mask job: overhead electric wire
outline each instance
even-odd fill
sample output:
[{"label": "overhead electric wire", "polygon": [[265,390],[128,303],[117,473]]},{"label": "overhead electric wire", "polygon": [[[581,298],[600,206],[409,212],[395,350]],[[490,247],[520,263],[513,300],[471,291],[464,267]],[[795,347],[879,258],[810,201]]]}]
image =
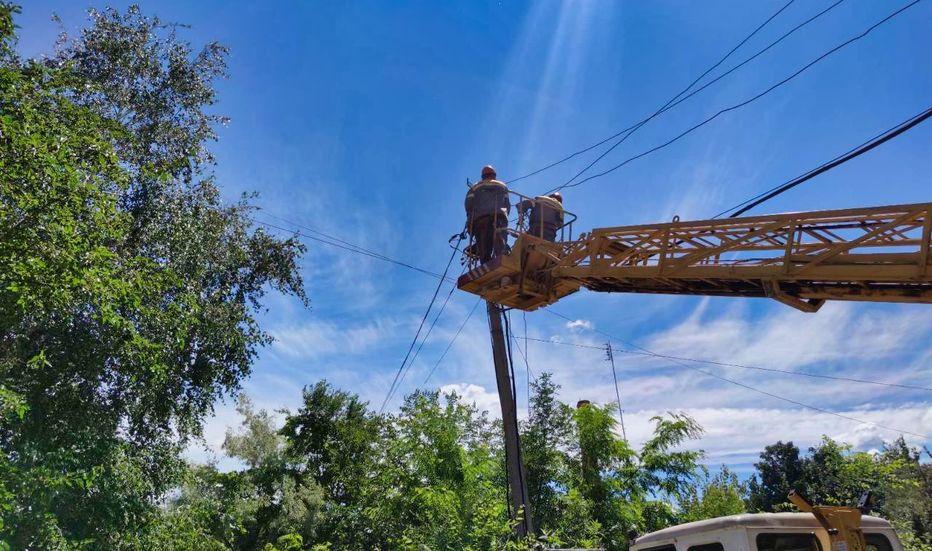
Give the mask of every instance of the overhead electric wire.
[{"label": "overhead electric wire", "polygon": [[391,386],[380,408],[380,414],[383,412],[388,402],[394,393],[397,387],[400,383],[399,379],[418,340],[420,334],[441,288],[446,279],[446,275],[453,261],[457,252],[457,248],[455,246],[444,270],[443,275],[436,288],[425,312],[421,320],[416,333],[410,345],[403,361],[399,367]]},{"label": "overhead electric wire", "polygon": [[[387,256],[382,254],[369,251],[355,245],[343,245],[337,242],[307,234],[292,228],[286,228],[251,217],[250,218],[253,222],[260,225],[297,235],[301,237],[332,246],[341,249],[401,266],[435,278],[450,282],[455,283],[455,279],[446,276]],[[290,223],[300,227],[300,225],[289,222]]]},{"label": "overhead electric wire", "polygon": [[409,366],[415,361],[432,332],[436,324],[446,307],[453,293],[457,290],[457,285],[452,285],[436,316],[434,318],[425,335],[410,361]]},{"label": "overhead electric wire", "polygon": [[522,354],[526,367],[526,381],[527,387],[526,391],[528,403],[528,407],[530,408],[530,376],[531,372],[529,362],[528,340],[527,342],[528,333],[527,316],[527,311],[522,311],[522,315],[524,334],[524,348]]},{"label": "overhead electric wire", "polygon": [[617,375],[615,367],[613,351],[611,344],[611,341],[607,341],[605,349],[607,360],[610,362],[613,379],[614,388],[615,390],[620,422],[624,439],[627,441],[625,426],[623,416],[623,411]]},{"label": "overhead electric wire", "polygon": [[[785,397],[714,373],[674,359],[670,359],[675,363],[684,367],[706,375],[776,399],[824,414],[830,415],[861,424],[869,425],[887,430],[918,437],[928,440],[932,438],[930,436],[893,427],[870,421],[864,420]],[[664,356],[632,343],[626,343],[632,347],[641,350],[649,355]],[[563,319],[573,321],[568,317],[547,308],[546,311]],[[625,342],[601,330],[593,329],[597,332],[610,338]],[[596,348],[603,349],[601,346]]]},{"label": "overhead electric wire", "polygon": [[678,141],[689,134],[711,122],[724,114],[744,107],[761,98],[792,80],[813,66],[849,45],[864,38],[874,30],[899,14],[922,1],[923,0],[913,0],[872,25],[859,34],[823,53],[793,73],[761,92],[741,102],[722,109],[667,141],[652,148],[630,157],[610,168],[599,173],[587,177],[574,183],[565,183],[550,191],[557,191],[567,188],[577,187],[587,182],[611,173],[636,160],[666,147]]},{"label": "overhead electric wire", "polygon": [[[790,0],[769,17],[736,45],[717,62],[707,69],[684,89],[669,100],[657,111],[648,117],[604,139],[597,143],[575,152],[557,161],[522,176],[507,181],[509,185],[540,173],[563,163],[610,141],[626,132],[634,132],[641,126],[659,114],[671,108],[679,97],[687,92],[703,78],[725,61],[737,50],[767,25],[771,21],[792,4],[795,0]],[[592,163],[590,167],[618,145],[617,143]],[[704,89],[708,84],[699,89]],[[723,77],[719,76],[716,81]],[[839,3],[845,0],[838,0]],[[579,176],[578,173],[573,179]],[[747,59],[742,65],[748,61]]]},{"label": "overhead electric wire", "polygon": [[530,368],[527,355],[527,348],[522,349],[519,343],[520,339],[516,336],[513,336],[513,340],[515,341],[515,346],[521,355],[525,362],[526,369],[530,380],[531,376],[536,381],[537,377]]},{"label": "overhead electric wire", "polygon": [[809,180],[865,153],[902,134],[926,120],[932,115],[932,106],[893,127],[886,130],[863,143],[803,174],[759,194],[712,217],[717,218],[731,211],[736,210],[730,217],[737,217],[751,209]]},{"label": "overhead electric wire", "polygon": [[295,221],[289,220],[271,213],[264,209],[260,208],[261,212],[266,216],[270,217],[284,223],[289,224],[319,235],[325,238],[353,248],[367,254],[376,256],[384,260],[391,260],[390,258],[380,253],[365,248],[332,235],[323,232],[314,228]]},{"label": "overhead electric wire", "polygon": [[459,336],[462,331],[480,303],[483,301],[480,297],[476,301],[466,317],[453,336],[447,346],[430,371],[422,384],[422,386],[426,385]]},{"label": "overhead electric wire", "polygon": [[756,28],[747,36],[727,53],[717,62],[710,67],[681,91],[669,100],[652,114],[638,123],[616,142],[563,184],[550,192],[566,187],[586,172],[628,139],[632,135],[649,121],[665,111],[681,96],[686,93],[705,76],[724,62],[737,50],[768,24],[773,19],[792,4],[794,0],[791,0],[782,7]]},{"label": "overhead electric wire", "polygon": [[[255,223],[282,231],[296,234],[302,237],[333,246],[351,252],[367,256],[402,266],[439,279],[441,284],[445,281],[456,283],[455,279],[446,276],[449,264],[443,274],[432,272],[389,257],[319,231],[309,227],[280,217],[264,213],[281,221],[325,236],[330,239],[325,239],[252,218]],[[429,380],[449,351],[473,314],[481,299],[475,303],[467,316],[458,329],[442,354],[432,368],[422,385],[426,385]],[[416,357],[433,328],[455,289],[455,285],[449,293],[429,329],[415,355]],[[383,404],[382,409],[395,391],[390,389],[390,393]],[[395,387],[400,376],[397,373],[391,387]],[[459,250],[458,246],[454,246],[453,256]],[[401,370],[408,361],[406,355],[406,360],[402,365]],[[436,299],[436,293],[431,303]],[[422,328],[418,327],[418,334]],[[409,348],[408,354],[412,353]]]},{"label": "overhead electric wire", "polygon": [[[654,352],[638,351],[626,349],[612,348],[612,352],[625,354],[645,356],[669,360],[682,361],[743,369],[777,373],[814,378],[898,388],[902,389],[932,392],[932,388],[915,385],[885,382],[872,380],[795,371],[732,363],[663,354]],[[585,344],[535,338],[528,337],[531,341],[589,349],[605,351],[606,347]]]},{"label": "overhead electric wire", "polygon": [[[512,407],[512,412],[514,415],[515,429],[518,430],[517,413],[516,409],[517,405],[516,382],[511,344],[514,337],[511,330],[510,317],[510,313],[502,310],[498,310],[504,321],[506,350],[507,360],[511,383]],[[527,497],[527,492],[523,469],[524,461],[520,436],[516,437],[514,442],[517,452],[517,460],[518,466],[517,470],[519,487],[523,496]],[[530,534],[530,519],[529,515],[530,511],[524,511],[524,516],[522,519],[526,529]],[[507,453],[507,444],[505,447]]]},{"label": "overhead electric wire", "polygon": [[399,387],[405,378],[431,334],[451,298],[453,293],[457,290],[457,285],[452,285],[446,297],[429,327],[428,330],[415,351],[414,355],[410,359],[407,366],[399,379],[397,387]]}]

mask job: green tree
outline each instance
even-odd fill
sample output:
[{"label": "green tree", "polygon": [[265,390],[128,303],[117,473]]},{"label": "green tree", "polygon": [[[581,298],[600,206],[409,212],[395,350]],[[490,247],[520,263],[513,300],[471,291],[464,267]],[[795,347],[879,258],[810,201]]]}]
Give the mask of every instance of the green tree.
[{"label": "green tree", "polygon": [[766,447],[757,466],[759,474],[750,481],[751,505],[759,510],[768,504],[771,510],[793,510],[785,502],[786,492],[793,488],[800,489],[812,503],[832,505],[854,505],[865,492],[871,491],[873,512],[888,519],[894,524],[905,547],[912,551],[927,551],[932,545],[932,467],[920,462],[920,451],[909,447],[902,438],[885,446],[881,453],[855,452],[850,445],[824,437],[819,444],[809,448],[806,456],[800,457],[795,445],[779,443]]},{"label": "green tree", "polygon": [[126,547],[157,512],[156,500],[177,484],[185,470],[178,453],[198,433],[216,398],[237,390],[260,346],[270,341],[254,318],[269,287],[304,298],[296,261],[303,248],[295,240],[281,240],[251,226],[248,202],[222,206],[206,152],[216,118],[205,111],[215,100],[212,88],[224,50],[212,44],[197,54],[175,35],[175,28],[141,16],[133,7],[124,16],[112,11],[92,14],[92,25],[75,41],[65,41],[53,62],[20,61],[11,49],[14,7],[4,3],[0,7],[2,65],[0,69],[0,389],[5,414],[0,427],[0,481],[3,521],[0,535],[15,548]]},{"label": "green tree", "polygon": [[739,480],[736,474],[723,465],[719,471],[710,477],[707,473],[699,483],[688,487],[679,504],[679,522],[688,522],[737,514],[746,513],[745,497],[747,490],[746,485]]},{"label": "green tree", "polygon": [[752,511],[772,512],[778,510],[785,510],[789,507],[787,497],[790,490],[796,490],[808,496],[808,489],[805,485],[804,463],[801,457],[799,448],[792,443],[780,441],[766,447],[760,455],[760,461],[755,464],[757,472],[749,482],[749,506]]},{"label": "green tree", "polygon": [[[921,450],[908,447],[904,439],[901,437],[892,443],[886,445],[879,459],[891,466],[892,474],[884,488],[883,499],[880,508],[884,516],[896,524],[903,540],[909,540],[906,545],[909,549],[928,551],[932,550],[932,463],[921,461]],[[925,448],[926,460],[932,460],[932,452]]]},{"label": "green tree", "polygon": [[554,384],[550,373],[542,373],[540,377],[531,383],[533,391],[528,420],[523,426],[522,439],[522,451],[526,467],[529,499],[533,506],[532,512],[536,526],[555,526],[565,513],[561,504],[561,492],[568,484],[567,453],[575,440],[572,409],[559,401],[556,396],[559,386]]},{"label": "green tree", "polygon": [[[627,549],[631,534],[657,530],[676,522],[675,504],[697,479],[701,470],[698,461],[703,455],[702,451],[681,449],[684,443],[701,435],[701,427],[688,415],[675,413],[652,418],[655,424],[654,433],[639,450],[635,450],[617,436],[614,406],[590,404],[576,409],[574,415],[578,446],[570,450],[569,464],[572,475],[563,502],[566,511],[574,511],[573,522],[562,522],[554,531],[558,538],[574,545],[586,545],[592,538],[592,529],[598,529],[597,538],[606,549]],[[592,516],[587,519],[580,514],[587,511]]]},{"label": "green tree", "polygon": [[407,397],[399,415],[393,424],[395,439],[389,444],[387,462],[392,465],[406,464],[403,468],[383,470],[380,486],[397,492],[391,511],[406,512],[404,525],[400,527],[400,539],[389,544],[406,546],[426,545],[430,548],[476,550],[500,547],[513,536],[507,516],[504,482],[504,457],[499,432],[475,406],[464,404],[454,392],[442,397],[439,392],[418,392]]},{"label": "green tree", "polygon": [[265,410],[255,411],[252,403],[246,394],[241,394],[238,398],[236,410],[243,418],[241,431],[237,432],[228,427],[223,444],[223,450],[231,457],[241,459],[249,468],[254,469],[266,465],[273,465],[280,464],[283,460],[284,440],[275,424],[271,415]]}]

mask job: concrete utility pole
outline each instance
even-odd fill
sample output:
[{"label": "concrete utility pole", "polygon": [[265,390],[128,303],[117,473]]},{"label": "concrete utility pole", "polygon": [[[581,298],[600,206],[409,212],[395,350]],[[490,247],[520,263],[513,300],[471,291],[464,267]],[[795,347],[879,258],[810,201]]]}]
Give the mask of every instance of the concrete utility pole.
[{"label": "concrete utility pole", "polygon": [[521,538],[534,533],[526,482],[526,475],[521,454],[515,399],[510,372],[505,337],[502,325],[503,308],[497,304],[487,301],[487,307],[498,395],[501,406],[504,431],[504,439],[507,458],[506,469],[513,519],[520,518],[520,522],[515,524],[515,531]]}]

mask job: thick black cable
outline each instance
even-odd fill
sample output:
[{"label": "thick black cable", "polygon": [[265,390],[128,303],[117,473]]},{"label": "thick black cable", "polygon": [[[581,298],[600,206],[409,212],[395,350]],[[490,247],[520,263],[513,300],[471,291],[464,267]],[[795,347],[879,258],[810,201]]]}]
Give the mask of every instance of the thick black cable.
[{"label": "thick black cable", "polygon": [[426,385],[459,336],[462,331],[480,303],[483,301],[480,297],[474,304],[472,308],[449,342],[446,348],[434,365],[428,374],[421,386]]},{"label": "thick black cable", "polygon": [[405,357],[397,372],[390,388],[380,408],[380,414],[384,411],[385,407],[397,388],[400,384],[399,379],[412,352],[425,323],[441,288],[446,279],[446,275],[457,253],[457,249],[455,246],[444,270],[442,277],[434,291],[431,299],[418,327],[418,329],[409,347]]},{"label": "thick black cable", "polygon": [[928,119],[932,114],[932,106],[921,112],[848,151],[817,167],[780,185],[776,186],[722,212],[712,218],[717,218],[736,209],[729,217],[737,217],[751,209],[807,181],[863,154],[904,133]]},{"label": "thick black cable", "polygon": [[634,161],[666,147],[678,141],[689,134],[713,121],[723,114],[742,108],[765,96],[774,90],[784,85],[812,67],[838,51],[855,42],[862,39],[878,27],[923,0],[914,0],[888,15],[859,34],[825,52],[787,77],[759,93],[743,101],[726,108],[724,108],[665,142],[631,157],[604,171],[587,177],[577,182],[559,186],[550,191],[557,191],[567,188],[577,187],[587,182],[611,173]]},{"label": "thick black cable", "polygon": [[[795,0],[790,0],[762,23],[728,52],[717,62],[703,72],[700,76],[695,79],[685,88],[668,101],[657,111],[652,115],[604,139],[599,142],[569,155],[532,172],[508,181],[509,185],[537,174],[554,167],[606,143],[626,132],[632,133],[645,123],[661,113],[669,109],[678,98],[687,92],[703,78],[725,61],[737,50],[767,25],[771,21],[792,4]],[[581,172],[586,170],[618,145],[617,143]],[[579,176],[577,173],[570,181]]]},{"label": "thick black cable", "polygon": [[[919,437],[927,440],[932,439],[929,435],[921,434],[853,417],[772,393],[702,369],[666,355],[674,363],[681,366],[706,375],[767,396],[811,410],[862,424],[873,426],[887,430]],[[629,342],[625,345],[641,350],[649,355],[664,357],[665,355],[659,354]],[[624,343],[624,339],[619,339],[601,330],[592,329],[596,332]],[[545,308],[550,313],[566,320],[573,321],[569,318],[552,310]]]}]

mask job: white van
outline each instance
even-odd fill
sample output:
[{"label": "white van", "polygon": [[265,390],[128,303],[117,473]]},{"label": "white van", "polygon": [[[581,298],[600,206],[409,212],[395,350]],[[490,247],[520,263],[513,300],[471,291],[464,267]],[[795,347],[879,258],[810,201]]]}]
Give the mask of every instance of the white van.
[{"label": "white van", "polygon": [[[631,551],[831,551],[829,536],[811,513],[762,513],[735,515],[682,524],[647,534],[636,539],[631,547]],[[866,515],[861,517],[861,528],[864,533],[868,551],[903,551],[902,546],[889,522],[880,518]]]}]

